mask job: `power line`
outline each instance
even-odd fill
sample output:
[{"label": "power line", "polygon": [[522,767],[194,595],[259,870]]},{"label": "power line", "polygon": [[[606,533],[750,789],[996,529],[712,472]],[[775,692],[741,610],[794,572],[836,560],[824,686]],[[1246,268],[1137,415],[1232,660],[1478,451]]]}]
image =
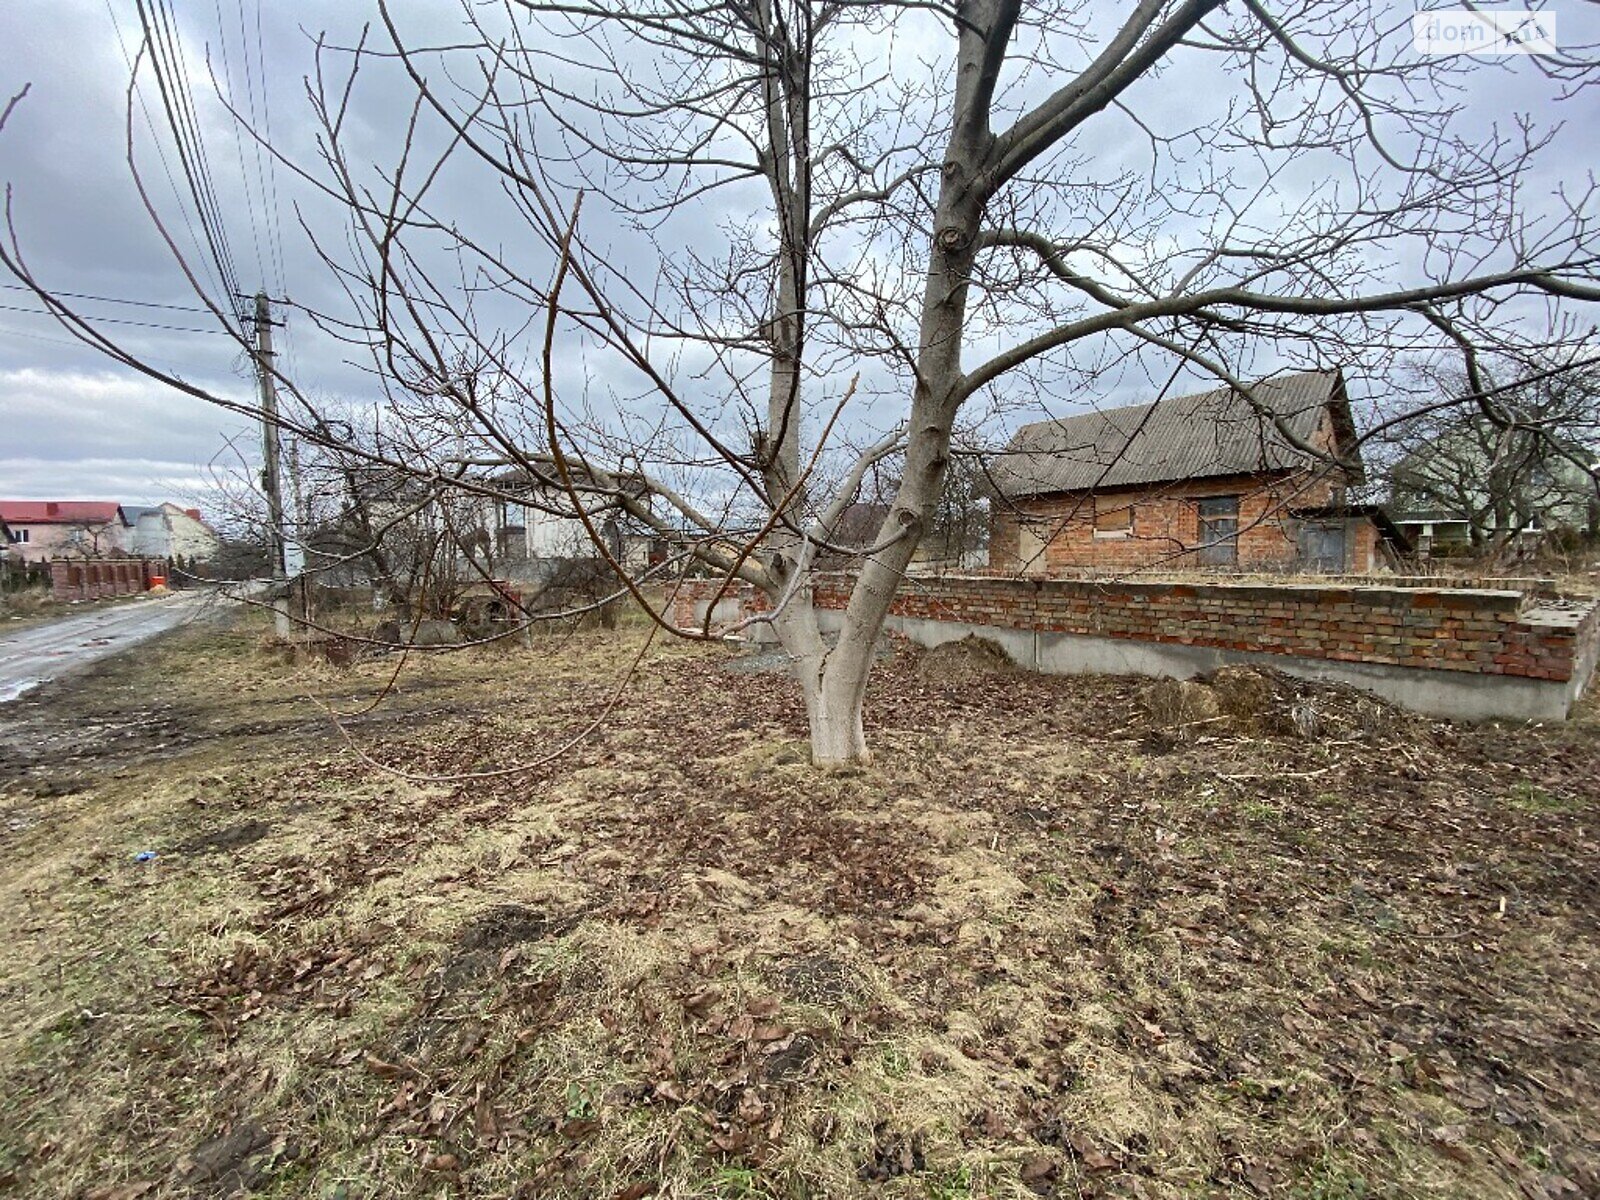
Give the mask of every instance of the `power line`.
[{"label": "power line", "polygon": [[[171,304],[56,290],[52,289],[49,294],[59,297],[105,303],[204,314],[210,314],[212,310],[202,307]],[[33,294],[34,288],[19,284],[0,283],[0,288]]]},{"label": "power line", "polygon": [[183,104],[191,134],[191,147],[195,154],[212,208],[212,216],[236,287],[238,283],[238,275],[232,249],[226,236],[226,225],[222,217],[222,209],[217,194],[205,142],[201,133],[199,120],[190,83],[190,73],[186,55],[169,0],[155,0],[158,12],[162,16],[167,41],[169,61],[175,60],[177,89]]},{"label": "power line", "polygon": [[[178,332],[232,335],[224,330],[174,326],[165,324],[145,322],[130,319],[89,315],[84,319],[92,324],[109,323]],[[0,303],[0,311],[14,312],[60,320],[53,312]]]},{"label": "power line", "polygon": [[[233,308],[234,319],[244,324],[237,300],[244,294],[191,84],[188,61],[172,0],[133,0],[173,146],[193,208],[183,200],[160,138],[154,141],[192,239],[227,298],[219,302]],[[239,39],[237,55],[230,53],[221,0],[214,0],[228,105],[237,118],[243,112],[270,137],[261,1],[255,10],[255,46],[251,46],[243,0],[237,0]],[[275,166],[269,155],[264,165],[260,138],[253,139],[255,195],[243,148],[235,143],[243,187],[243,205],[263,287],[270,281],[281,294],[283,279],[282,224],[274,204],[278,195]],[[203,313],[210,310],[189,306],[89,294],[59,292],[63,298],[173,312]],[[179,333],[219,333],[228,331],[181,326],[171,323],[92,315],[88,320]],[[239,105],[233,61],[237,57],[245,73],[245,105]],[[0,304],[0,310],[50,317],[54,314],[36,309]],[[156,126],[140,88],[140,103],[153,135]],[[121,42],[122,32],[110,0],[106,3]],[[20,285],[6,284],[7,290],[32,291]],[[131,68],[133,61],[125,41],[122,48]]]},{"label": "power line", "polygon": [[[257,245],[258,264],[264,284],[270,278],[274,292],[283,296],[285,274],[282,233],[275,154],[271,151],[273,135],[270,102],[270,79],[265,64],[262,1],[255,0],[254,25],[254,65],[250,33],[246,26],[246,0],[235,0],[239,32],[239,59],[244,74],[245,92],[252,129],[251,142],[260,210],[252,209],[252,219],[262,212],[269,261],[261,262],[259,239]],[[291,378],[299,377],[296,340],[286,318],[283,329],[283,362]],[[214,0],[225,51],[227,35],[222,31],[221,0]],[[240,106],[233,99],[235,92],[231,70],[228,83],[232,108],[237,112]],[[243,166],[241,150],[241,172],[245,174],[247,194],[249,190],[249,177]]]},{"label": "power line", "polygon": [[225,288],[231,295],[241,291],[204,149],[180,53],[174,47],[169,11],[164,0],[135,0],[146,42],[151,47],[151,60],[176,152],[196,206],[196,214]]},{"label": "power line", "polygon": [[[226,88],[226,104],[237,123],[240,111],[226,29],[224,25],[220,0],[214,0],[214,11],[217,18],[218,46],[222,69],[222,82]],[[254,207],[250,195],[250,176],[246,163],[242,138],[233,138],[236,158],[244,186],[246,208]],[[258,279],[265,279],[258,222],[250,220],[250,232],[257,265]]]},{"label": "power line", "polygon": [[[265,157],[267,178],[271,191],[270,198],[263,196],[263,205],[267,213],[269,244],[275,258],[276,290],[284,295],[284,275],[283,244],[277,187],[276,158],[269,152]],[[270,92],[269,79],[264,60],[264,40],[262,26],[262,0],[255,0],[255,41],[264,138],[267,146],[271,148],[273,136],[269,98]],[[261,140],[253,140],[259,175],[263,156]],[[238,0],[242,11],[243,0]]]},{"label": "power line", "polygon": [[226,285],[233,288],[237,281],[209,170],[209,162],[204,154],[193,112],[186,74],[179,63],[172,42],[170,29],[163,20],[165,9],[157,6],[152,10],[157,19],[153,22],[142,1],[138,7],[163,101],[180,162],[185,171],[202,225]]},{"label": "power line", "polygon": [[134,73],[135,59],[130,50],[111,0],[105,0],[106,8],[131,77],[133,91],[137,95],[152,142],[188,233],[206,272],[226,293],[227,287],[217,274],[213,260],[206,255],[176,181],[166,149],[156,132],[156,126],[147,98],[146,89],[140,86]]},{"label": "power line", "polygon": [[27,339],[33,341],[52,344],[75,349],[83,349],[82,343],[61,338],[56,338],[0,326],[0,337],[11,337]]}]

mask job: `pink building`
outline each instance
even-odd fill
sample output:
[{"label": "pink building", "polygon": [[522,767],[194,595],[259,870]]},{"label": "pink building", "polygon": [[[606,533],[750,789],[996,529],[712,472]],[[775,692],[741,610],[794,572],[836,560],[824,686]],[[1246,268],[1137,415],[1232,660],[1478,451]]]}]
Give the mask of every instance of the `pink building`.
[{"label": "pink building", "polygon": [[30,562],[46,560],[60,556],[85,557],[119,557],[131,549],[132,527],[120,505],[114,502],[76,501],[28,501],[0,500],[0,519],[11,532],[11,552]]}]

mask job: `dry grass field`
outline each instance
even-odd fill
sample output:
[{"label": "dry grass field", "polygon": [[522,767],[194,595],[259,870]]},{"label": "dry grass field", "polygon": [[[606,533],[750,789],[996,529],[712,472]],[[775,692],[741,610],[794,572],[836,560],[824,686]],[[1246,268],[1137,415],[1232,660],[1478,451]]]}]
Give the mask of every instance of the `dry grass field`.
[{"label": "dry grass field", "polygon": [[[1561,728],[1458,726],[1409,717],[1344,692],[1238,677],[1209,692],[1108,678],[1037,678],[995,669],[976,653],[899,650],[877,673],[869,705],[870,769],[822,775],[807,765],[797,695],[787,680],[732,650],[656,645],[603,727],[558,761],[522,770],[600,715],[643,634],[594,631],[410,660],[374,708],[395,661],[287,665],[245,621],[232,630],[192,629],[0,710],[0,1195],[128,1200],[135,1197],[928,1197],[1562,1197],[1600,1194],[1600,748],[1592,716]],[[408,779],[351,755],[329,707],[361,749]]]}]

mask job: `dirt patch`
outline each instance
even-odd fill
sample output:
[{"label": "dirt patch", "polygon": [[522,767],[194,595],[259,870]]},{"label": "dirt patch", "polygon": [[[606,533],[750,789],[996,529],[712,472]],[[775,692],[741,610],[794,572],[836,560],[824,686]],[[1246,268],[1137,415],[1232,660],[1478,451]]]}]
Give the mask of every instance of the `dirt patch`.
[{"label": "dirt patch", "polygon": [[784,1046],[765,1058],[763,1074],[767,1081],[779,1085],[795,1083],[807,1077],[820,1059],[823,1047],[821,1042],[810,1035],[802,1033],[796,1035]]},{"label": "dirt patch", "polygon": [[582,915],[551,916],[520,905],[504,904],[495,906],[473,920],[463,929],[440,971],[440,986],[445,991],[455,991],[466,981],[489,972],[507,950],[529,943],[537,943],[570,933]]},{"label": "dirt patch", "polygon": [[199,856],[238,850],[260,841],[270,833],[272,827],[268,822],[252,820],[230,825],[215,831],[188,839],[174,847],[173,853],[191,856]]},{"label": "dirt patch", "polygon": [[838,1005],[858,991],[859,979],[851,969],[834,957],[823,954],[812,954],[797,958],[782,965],[776,973],[780,986],[790,995],[803,1002],[829,1006]]},{"label": "dirt patch", "polygon": [[863,1182],[881,1183],[900,1176],[909,1175],[924,1171],[927,1165],[921,1138],[885,1129],[875,1130],[875,1140],[870,1157],[858,1167],[857,1175]]},{"label": "dirt patch", "polygon": [[293,1163],[299,1156],[298,1149],[253,1120],[244,1120],[226,1132],[210,1138],[196,1146],[178,1166],[178,1175],[192,1194],[221,1197],[239,1196],[253,1192],[268,1181],[276,1170]]},{"label": "dirt patch", "polygon": [[557,921],[523,906],[507,904],[496,906],[468,924],[457,941],[457,958],[481,952],[497,952],[519,943],[542,940],[558,930],[571,929],[572,920]]}]

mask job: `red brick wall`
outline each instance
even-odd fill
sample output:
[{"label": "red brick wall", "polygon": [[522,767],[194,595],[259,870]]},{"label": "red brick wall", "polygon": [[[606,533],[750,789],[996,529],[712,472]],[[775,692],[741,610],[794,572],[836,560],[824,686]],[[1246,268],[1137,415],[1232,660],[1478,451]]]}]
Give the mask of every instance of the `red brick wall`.
[{"label": "red brick wall", "polygon": [[[1566,681],[1600,642],[1600,606],[1561,607],[1516,592],[1404,587],[1349,587],[1321,584],[1197,584],[963,577],[907,579],[892,604],[893,615],[978,625],[1298,656],[1317,659]],[[681,626],[695,626],[695,605],[716,593],[718,583],[694,580],[681,583],[672,603],[673,620]],[[842,609],[848,600],[849,575],[821,575],[812,593],[819,609]],[[742,583],[727,593],[747,616],[765,605],[756,590]]]},{"label": "red brick wall", "polygon": [[53,598],[57,600],[82,600],[137,593],[146,589],[150,572],[148,563],[141,559],[98,560],[94,559],[54,559],[50,562]]}]

